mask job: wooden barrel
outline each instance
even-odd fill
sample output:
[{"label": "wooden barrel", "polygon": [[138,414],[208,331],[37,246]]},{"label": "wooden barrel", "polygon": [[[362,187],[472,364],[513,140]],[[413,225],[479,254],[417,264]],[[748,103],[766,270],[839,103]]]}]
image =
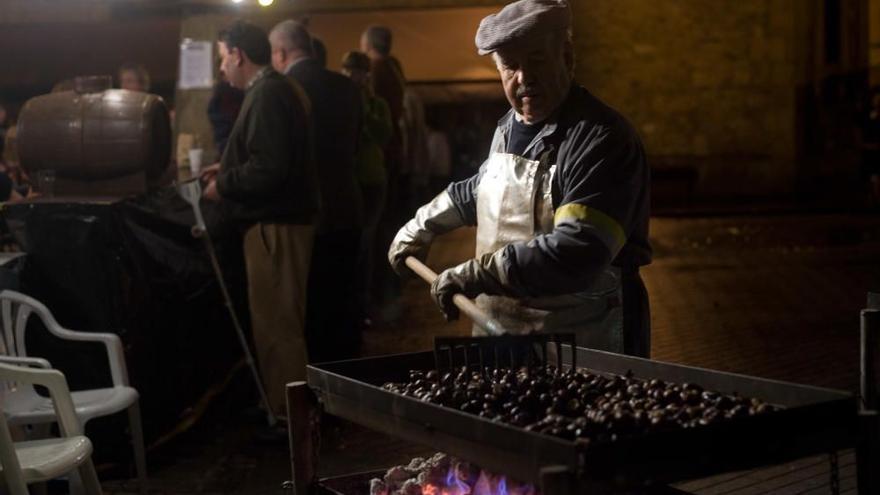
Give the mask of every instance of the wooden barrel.
[{"label": "wooden barrel", "polygon": [[110,89],[98,92],[84,93],[65,91],[40,96],[30,99],[21,110],[18,123],[17,146],[21,165],[32,177],[38,170],[53,169],[57,177],[82,181],[114,179],[144,172],[149,180],[162,175],[170,164],[171,146],[171,131],[168,109],[160,96],[127,90]]}]

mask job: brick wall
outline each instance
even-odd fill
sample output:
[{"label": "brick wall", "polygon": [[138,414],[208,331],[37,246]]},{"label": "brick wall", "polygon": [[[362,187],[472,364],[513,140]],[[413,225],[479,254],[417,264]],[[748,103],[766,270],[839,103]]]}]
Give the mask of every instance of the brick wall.
[{"label": "brick wall", "polygon": [[635,123],[656,166],[672,163],[694,167],[699,171],[698,193],[709,195],[743,192],[745,184],[754,195],[790,190],[792,183],[795,148],[795,81],[799,53],[795,44],[794,0],[755,0],[744,2],[721,2],[706,0],[677,0],[673,2],[645,2],[641,0],[588,0],[574,4],[577,78]]}]

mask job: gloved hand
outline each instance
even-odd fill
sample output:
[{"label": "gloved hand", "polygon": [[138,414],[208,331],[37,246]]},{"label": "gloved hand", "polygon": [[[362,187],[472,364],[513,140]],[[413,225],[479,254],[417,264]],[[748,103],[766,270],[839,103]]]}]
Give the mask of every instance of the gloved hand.
[{"label": "gloved hand", "polygon": [[447,192],[443,191],[430,202],[423,206],[417,211],[415,216],[400,229],[391,244],[388,253],[389,262],[396,273],[402,277],[411,275],[411,271],[405,266],[406,257],[413,256],[423,262],[426,260],[431,244],[435,236],[448,232],[465,224],[464,220]]},{"label": "gloved hand", "polygon": [[494,253],[489,253],[478,259],[472,259],[442,272],[432,284],[431,293],[448,322],[458,319],[459,311],[453,302],[453,296],[458,293],[470,298],[474,298],[480,294],[499,295],[510,294],[507,278],[503,268],[503,249]]}]

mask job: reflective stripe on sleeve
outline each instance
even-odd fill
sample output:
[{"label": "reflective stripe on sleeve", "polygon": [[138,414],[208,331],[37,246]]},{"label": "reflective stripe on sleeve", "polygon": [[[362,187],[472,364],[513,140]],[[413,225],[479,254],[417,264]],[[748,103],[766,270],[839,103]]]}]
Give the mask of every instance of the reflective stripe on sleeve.
[{"label": "reflective stripe on sleeve", "polygon": [[586,224],[595,228],[597,234],[614,257],[626,242],[626,236],[622,227],[615,219],[596,209],[577,203],[568,203],[557,208],[554,215],[554,228],[563,223],[577,223]]}]

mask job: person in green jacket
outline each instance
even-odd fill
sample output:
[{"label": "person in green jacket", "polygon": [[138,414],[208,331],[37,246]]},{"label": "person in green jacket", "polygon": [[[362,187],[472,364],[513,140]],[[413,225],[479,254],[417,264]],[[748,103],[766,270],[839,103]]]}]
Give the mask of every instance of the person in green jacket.
[{"label": "person in green jacket", "polygon": [[384,208],[388,180],[383,150],[393,134],[393,128],[390,109],[386,101],[374,93],[370,81],[370,61],[367,55],[361,52],[352,51],[345,54],[342,61],[342,72],[353,80],[362,91],[363,103],[363,114],[360,141],[356,159],[356,172],[364,200],[364,226],[359,257],[357,291],[359,299],[358,304],[366,326],[370,325],[368,314],[371,290],[374,253],[379,252],[375,248],[377,228]]}]

